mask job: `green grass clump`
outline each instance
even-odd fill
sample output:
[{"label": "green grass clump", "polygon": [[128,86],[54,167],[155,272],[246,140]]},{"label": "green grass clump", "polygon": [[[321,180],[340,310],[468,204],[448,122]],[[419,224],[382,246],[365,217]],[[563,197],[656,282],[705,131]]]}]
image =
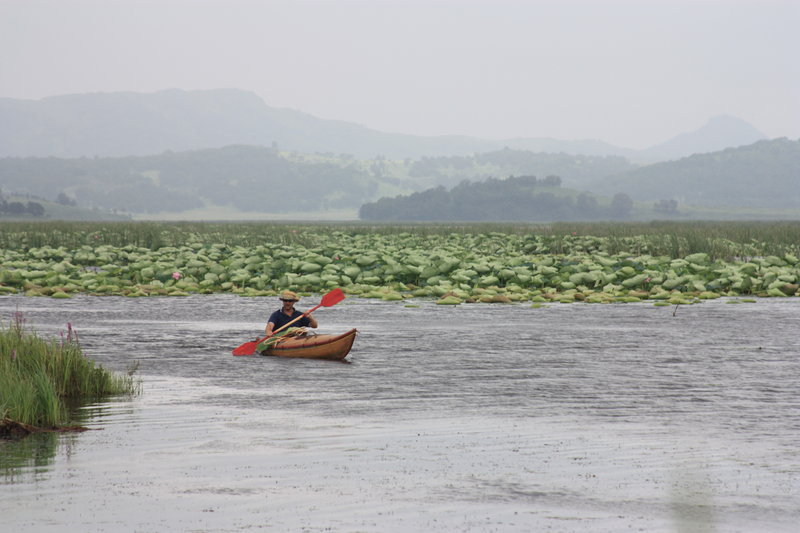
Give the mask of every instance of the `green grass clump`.
[{"label": "green grass clump", "polygon": [[22,316],[17,313],[10,327],[0,327],[0,420],[8,419],[24,424],[52,429],[70,421],[66,403],[87,400],[94,400],[109,396],[137,393],[138,385],[131,376],[113,374],[85,357],[77,340],[77,335],[69,324],[65,338],[57,340],[46,340],[24,329]]}]

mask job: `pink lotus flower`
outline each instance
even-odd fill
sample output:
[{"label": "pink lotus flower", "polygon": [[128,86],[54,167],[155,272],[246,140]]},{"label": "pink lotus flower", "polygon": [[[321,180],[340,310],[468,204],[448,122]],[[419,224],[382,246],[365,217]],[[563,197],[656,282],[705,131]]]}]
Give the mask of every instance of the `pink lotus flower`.
[{"label": "pink lotus flower", "polygon": [[172,277],[174,280],[178,280],[182,277],[180,272],[176,271],[174,273],[173,271]]}]

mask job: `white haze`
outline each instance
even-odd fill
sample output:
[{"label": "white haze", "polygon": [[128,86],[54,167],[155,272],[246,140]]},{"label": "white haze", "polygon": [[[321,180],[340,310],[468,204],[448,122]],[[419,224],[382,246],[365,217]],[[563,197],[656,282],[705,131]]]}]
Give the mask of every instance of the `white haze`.
[{"label": "white haze", "polygon": [[169,88],[193,89],[238,88],[256,92],[267,105],[301,110],[319,117],[355,122],[378,130],[424,135],[461,134],[486,138],[549,137],[564,139],[596,139],[639,149],[701,126],[714,115],[729,114],[746,120],[770,137],[800,138],[800,3],[796,0],[531,0],[256,0],[0,0],[0,97],[31,99],[70,93],[125,91],[151,92]]}]

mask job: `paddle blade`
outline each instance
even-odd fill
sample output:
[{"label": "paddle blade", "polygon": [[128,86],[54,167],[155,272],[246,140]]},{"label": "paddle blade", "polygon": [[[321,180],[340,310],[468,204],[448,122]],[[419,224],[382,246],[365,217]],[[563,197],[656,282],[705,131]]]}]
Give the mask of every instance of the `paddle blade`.
[{"label": "paddle blade", "polygon": [[235,356],[244,356],[255,355],[258,344],[257,342],[246,342],[233,350],[232,353]]},{"label": "paddle blade", "polygon": [[336,288],[323,296],[322,300],[320,305],[327,307],[333,306],[345,299],[345,296],[343,292],[340,288]]}]

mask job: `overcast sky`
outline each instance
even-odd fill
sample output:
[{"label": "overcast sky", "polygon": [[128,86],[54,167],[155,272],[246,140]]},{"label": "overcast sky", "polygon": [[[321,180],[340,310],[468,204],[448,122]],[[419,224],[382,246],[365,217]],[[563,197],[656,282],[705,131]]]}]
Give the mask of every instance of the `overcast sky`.
[{"label": "overcast sky", "polygon": [[58,94],[121,91],[152,92],[168,88],[193,89],[238,88],[256,92],[267,105],[301,110],[321,118],[346,120],[384,131],[425,135],[460,134],[486,138],[547,137],[562,139],[599,139],[625,147],[642,148],[704,125],[714,115],[727,114],[745,119],[770,137],[800,138],[800,0],[257,0],[0,0],[0,97],[35,99]]}]

